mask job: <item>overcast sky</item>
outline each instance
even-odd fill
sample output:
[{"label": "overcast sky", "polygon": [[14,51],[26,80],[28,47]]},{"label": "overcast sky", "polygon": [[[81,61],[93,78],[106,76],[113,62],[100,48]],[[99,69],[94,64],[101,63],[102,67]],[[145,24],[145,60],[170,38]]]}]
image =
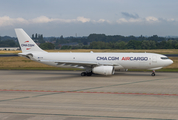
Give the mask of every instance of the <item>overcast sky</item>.
[{"label": "overcast sky", "polygon": [[178,0],[0,0],[0,36],[16,36],[13,28],[23,28],[30,36],[34,33],[42,34],[45,36],[59,36],[63,35],[64,37],[71,36],[87,36],[92,33],[100,33],[108,35],[122,35],[127,36],[131,35],[138,36],[142,35],[145,36],[150,36],[154,35],[165,36],[171,35],[172,36],[178,36]]}]

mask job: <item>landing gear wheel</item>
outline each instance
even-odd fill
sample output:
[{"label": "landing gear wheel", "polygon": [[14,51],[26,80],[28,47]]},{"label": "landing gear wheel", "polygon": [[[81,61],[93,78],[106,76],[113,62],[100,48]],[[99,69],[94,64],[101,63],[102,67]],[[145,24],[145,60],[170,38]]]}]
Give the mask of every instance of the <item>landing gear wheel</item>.
[{"label": "landing gear wheel", "polygon": [[151,76],[155,76],[155,71],[153,71],[151,75]]},{"label": "landing gear wheel", "polygon": [[155,76],[155,75],[154,71],[151,75],[151,76]]},{"label": "landing gear wheel", "polygon": [[91,76],[93,74],[90,72],[85,73],[88,75],[86,76]]},{"label": "landing gear wheel", "polygon": [[82,76],[86,76],[86,72],[82,72],[81,75]]},{"label": "landing gear wheel", "polygon": [[81,76],[91,76],[92,74],[92,72],[83,72],[82,71]]}]

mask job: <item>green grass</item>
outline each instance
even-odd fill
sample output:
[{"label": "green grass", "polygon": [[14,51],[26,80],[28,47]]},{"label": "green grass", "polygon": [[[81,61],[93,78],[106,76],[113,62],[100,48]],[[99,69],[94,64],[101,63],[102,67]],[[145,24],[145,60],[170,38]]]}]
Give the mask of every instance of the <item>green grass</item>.
[{"label": "green grass", "polygon": [[[178,72],[178,68],[163,68],[161,69],[155,71],[164,72]],[[138,69],[128,69],[128,71],[142,71],[147,72],[152,70],[148,70]]]},{"label": "green grass", "polygon": [[48,68],[50,67],[43,68],[45,67],[1,67],[0,70],[53,70],[66,71],[81,71],[81,69],[75,68],[64,68],[52,67]]},{"label": "green grass", "polygon": [[[74,68],[65,68],[51,67],[1,67],[0,70],[44,70],[59,71],[82,71],[82,69]],[[161,69],[155,71],[164,72],[178,72],[178,68],[163,68]],[[128,71],[139,71],[137,72],[142,71],[147,72],[152,70],[148,70],[136,69],[128,69]]]},{"label": "green grass", "polygon": [[[91,52],[89,51],[98,52],[117,52],[115,53],[120,52],[135,52],[133,53],[138,52],[143,52],[141,53],[145,52],[152,53],[167,54],[178,54],[178,49],[149,49],[151,50],[145,49],[139,49],[141,50],[137,49],[136,50],[132,49],[121,49],[123,50],[119,49],[73,49],[69,50],[45,50],[48,52]],[[17,54],[22,52],[19,50],[17,51],[0,51],[0,54]]]},{"label": "green grass", "polygon": [[162,69],[156,71],[165,72],[178,72],[178,68],[164,68]]}]

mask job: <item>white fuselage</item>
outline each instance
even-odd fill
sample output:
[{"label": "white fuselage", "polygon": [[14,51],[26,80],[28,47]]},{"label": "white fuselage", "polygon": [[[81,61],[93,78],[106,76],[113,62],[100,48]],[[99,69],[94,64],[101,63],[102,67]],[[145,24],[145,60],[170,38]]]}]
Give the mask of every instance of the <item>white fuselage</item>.
[{"label": "white fuselage", "polygon": [[99,65],[109,65],[114,66],[115,70],[122,69],[147,69],[154,70],[159,69],[163,67],[167,66],[173,63],[173,61],[169,59],[164,59],[168,57],[165,56],[160,54],[148,53],[96,53],[90,52],[92,53],[33,53],[33,59],[36,61],[49,65],[60,67],[72,67],[66,65],[66,66],[62,64],[62,65],[57,64],[57,61],[65,61],[82,62],[84,61],[89,63],[91,62],[96,63]]}]

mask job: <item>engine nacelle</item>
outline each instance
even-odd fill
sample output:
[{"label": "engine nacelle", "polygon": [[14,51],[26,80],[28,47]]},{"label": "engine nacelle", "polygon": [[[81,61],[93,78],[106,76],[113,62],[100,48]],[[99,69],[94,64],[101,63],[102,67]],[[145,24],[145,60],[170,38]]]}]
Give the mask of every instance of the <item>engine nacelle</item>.
[{"label": "engine nacelle", "polygon": [[110,75],[114,74],[115,71],[113,66],[96,66],[98,67],[94,67],[92,70],[93,73],[98,74],[106,75]]}]

